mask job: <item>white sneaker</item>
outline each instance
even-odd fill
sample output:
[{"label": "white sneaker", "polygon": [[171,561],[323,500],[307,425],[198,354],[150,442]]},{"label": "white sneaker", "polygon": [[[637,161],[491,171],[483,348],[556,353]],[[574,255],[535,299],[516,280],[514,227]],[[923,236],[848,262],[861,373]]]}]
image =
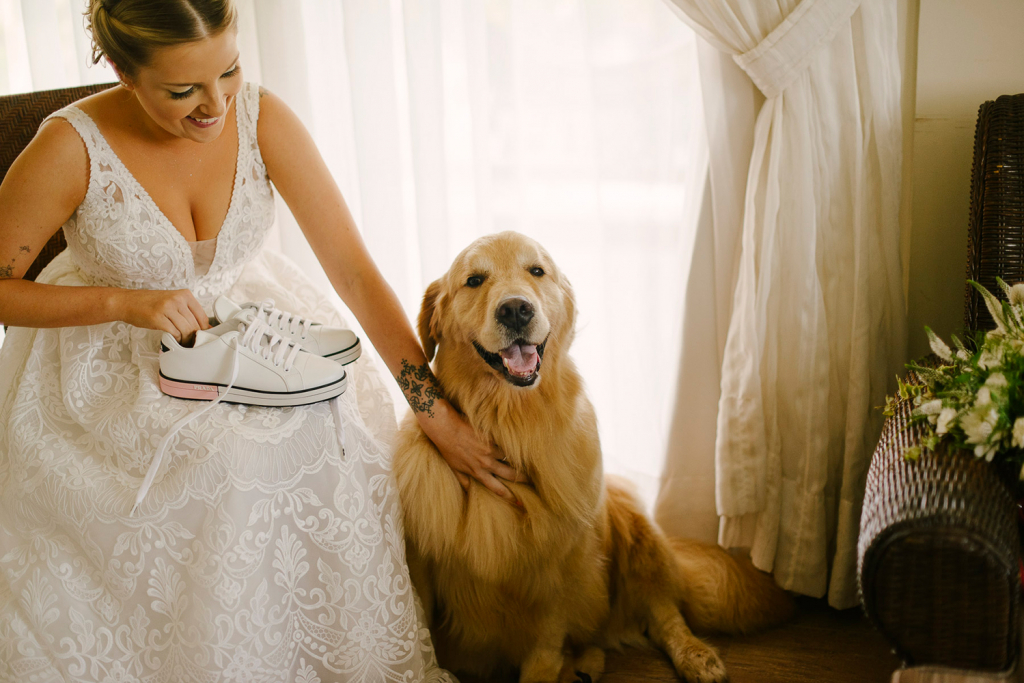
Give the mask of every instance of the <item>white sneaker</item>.
[{"label": "white sneaker", "polygon": [[347,379],[345,370],[338,362],[304,351],[299,344],[284,338],[271,329],[263,319],[254,316],[249,322],[232,321],[233,328],[228,331],[229,324],[224,324],[211,331],[198,331],[192,348],[183,347],[169,334],[163,334],[160,360],[160,388],[166,394],[180,398],[229,402],[265,406],[298,406],[333,398],[345,391]]},{"label": "white sneaker", "polygon": [[272,299],[261,302],[250,302],[240,305],[221,295],[214,303],[215,320],[210,322],[221,324],[237,320],[249,321],[257,316],[262,317],[273,331],[288,339],[301,344],[304,350],[336,361],[344,365],[350,364],[359,358],[361,354],[360,340],[351,330],[326,326],[283,311],[274,307]]}]

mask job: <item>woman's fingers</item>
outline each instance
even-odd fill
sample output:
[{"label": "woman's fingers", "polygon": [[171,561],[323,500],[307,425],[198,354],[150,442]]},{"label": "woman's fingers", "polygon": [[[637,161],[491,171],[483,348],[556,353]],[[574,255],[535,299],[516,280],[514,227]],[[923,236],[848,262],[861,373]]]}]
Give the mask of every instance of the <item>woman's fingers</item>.
[{"label": "woman's fingers", "polygon": [[177,331],[174,335],[179,343],[188,343],[195,331],[195,320],[189,320],[178,311],[171,311],[166,314],[168,318]]},{"label": "woman's fingers", "polygon": [[199,303],[190,292],[187,304],[189,309],[197,321],[198,329],[204,330],[210,328],[209,318]]},{"label": "woman's fingers", "polygon": [[493,460],[489,467],[490,471],[496,476],[507,481],[515,483],[530,483],[529,477],[524,473],[520,473],[506,463],[500,460]]},{"label": "woman's fingers", "polygon": [[463,473],[458,471],[452,470],[454,473],[460,485],[464,491],[468,491],[470,484],[470,477]]},{"label": "woman's fingers", "polygon": [[513,504],[517,504],[518,502],[514,495],[494,476],[488,472],[482,471],[477,479],[489,490],[493,493]]},{"label": "woman's fingers", "polygon": [[175,324],[166,316],[163,316],[153,323],[153,329],[154,329],[171,334],[176,340],[180,342],[180,332]]}]

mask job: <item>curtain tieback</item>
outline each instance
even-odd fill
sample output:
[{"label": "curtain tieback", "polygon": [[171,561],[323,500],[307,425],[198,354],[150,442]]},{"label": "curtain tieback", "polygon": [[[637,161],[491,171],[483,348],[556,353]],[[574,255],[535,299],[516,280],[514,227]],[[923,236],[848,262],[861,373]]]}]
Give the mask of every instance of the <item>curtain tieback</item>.
[{"label": "curtain tieback", "polygon": [[829,43],[857,9],[861,0],[803,0],[789,16],[754,48],[746,53],[734,55],[734,60],[750,77],[761,92],[769,99],[779,95],[804,69],[821,46]]}]

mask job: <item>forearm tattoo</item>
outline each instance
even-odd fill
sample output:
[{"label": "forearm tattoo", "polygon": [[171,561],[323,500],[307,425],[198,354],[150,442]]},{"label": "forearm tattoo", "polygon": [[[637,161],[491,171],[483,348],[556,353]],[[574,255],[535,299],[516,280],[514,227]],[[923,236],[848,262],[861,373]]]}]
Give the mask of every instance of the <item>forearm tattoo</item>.
[{"label": "forearm tattoo", "polygon": [[29,246],[20,246],[17,254],[11,260],[9,264],[0,266],[0,279],[12,278],[13,274],[13,266],[16,260],[21,256],[30,254],[31,250]]},{"label": "forearm tattoo", "polygon": [[432,408],[437,401],[443,398],[436,379],[427,363],[415,367],[403,358],[402,363],[402,369],[396,379],[411,408],[414,413],[424,412],[430,417],[435,417]]}]

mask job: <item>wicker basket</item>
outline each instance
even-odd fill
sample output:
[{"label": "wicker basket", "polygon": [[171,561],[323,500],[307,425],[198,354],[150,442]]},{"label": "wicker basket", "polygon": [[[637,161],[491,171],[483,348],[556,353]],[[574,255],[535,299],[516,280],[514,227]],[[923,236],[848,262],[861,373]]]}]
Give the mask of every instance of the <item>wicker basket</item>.
[{"label": "wicker basket", "polygon": [[[1001,298],[1002,294],[995,281],[997,276],[1010,283],[1024,281],[1024,94],[1005,95],[980,106],[976,129],[971,191],[970,225],[968,235],[968,253],[967,278],[976,280]],[[968,330],[991,329],[995,326],[978,292],[968,285],[966,291],[965,326]]]},{"label": "wicker basket", "polygon": [[[1013,497],[989,464],[966,453],[924,452],[917,461],[909,462],[901,455],[907,446],[920,443],[921,427],[909,427],[912,404],[904,400],[886,424],[869,470],[858,548],[859,587],[865,612],[907,665],[934,664],[973,670],[1004,671],[1014,663],[1017,657],[1020,548]],[[912,373],[908,380],[916,383],[920,380]]]},{"label": "wicker basket", "polygon": [[[13,162],[33,138],[39,126],[48,115],[84,97],[112,87],[112,83],[27,93],[0,97],[0,182],[4,178]],[[41,251],[25,275],[25,279],[34,280],[43,267],[66,247],[63,231],[58,229]]]}]

